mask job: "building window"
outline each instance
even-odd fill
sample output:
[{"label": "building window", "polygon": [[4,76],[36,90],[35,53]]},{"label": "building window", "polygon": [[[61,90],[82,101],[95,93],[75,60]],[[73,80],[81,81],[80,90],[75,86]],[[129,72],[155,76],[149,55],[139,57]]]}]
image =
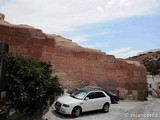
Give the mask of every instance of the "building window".
[{"label": "building window", "polygon": [[149,88],[152,88],[152,84],[149,84]]}]

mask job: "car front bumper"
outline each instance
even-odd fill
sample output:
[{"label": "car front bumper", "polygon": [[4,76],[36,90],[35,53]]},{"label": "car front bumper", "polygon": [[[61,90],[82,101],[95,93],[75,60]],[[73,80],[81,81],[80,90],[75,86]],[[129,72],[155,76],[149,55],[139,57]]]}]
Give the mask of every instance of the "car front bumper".
[{"label": "car front bumper", "polygon": [[55,110],[63,114],[67,114],[71,115],[72,113],[72,108],[70,107],[64,107],[63,105],[59,106],[58,107],[55,103]]}]

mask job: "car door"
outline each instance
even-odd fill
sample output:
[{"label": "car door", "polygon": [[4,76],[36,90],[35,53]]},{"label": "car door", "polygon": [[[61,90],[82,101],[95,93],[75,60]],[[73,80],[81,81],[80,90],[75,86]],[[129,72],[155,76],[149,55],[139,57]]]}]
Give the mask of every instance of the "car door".
[{"label": "car door", "polygon": [[101,92],[96,92],[96,100],[97,104],[95,104],[96,106],[95,105],[96,109],[102,109],[103,106],[106,102],[106,97],[104,93],[100,91]]},{"label": "car door", "polygon": [[86,111],[90,111],[100,109],[102,109],[103,106],[105,101],[105,94],[104,96],[103,92],[92,92],[90,93],[85,97],[90,99],[85,100],[85,102],[83,106],[84,109],[82,110]]},{"label": "car door", "polygon": [[[84,101],[83,107],[83,111],[90,111],[95,110],[96,106],[95,102],[96,104],[96,98],[95,100],[96,96],[96,93],[94,92],[90,92],[86,97]],[[86,99],[87,98],[89,99]]]}]

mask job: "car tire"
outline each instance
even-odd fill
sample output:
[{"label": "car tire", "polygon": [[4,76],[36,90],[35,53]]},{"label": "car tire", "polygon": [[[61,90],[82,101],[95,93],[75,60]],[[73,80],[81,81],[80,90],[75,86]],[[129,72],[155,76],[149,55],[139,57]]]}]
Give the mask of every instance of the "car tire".
[{"label": "car tire", "polygon": [[72,111],[72,116],[74,117],[78,117],[81,113],[81,108],[77,106],[78,107],[74,107]]},{"label": "car tire", "polygon": [[102,108],[103,112],[105,112],[105,113],[109,112],[109,103],[105,103],[103,106],[103,110]]}]

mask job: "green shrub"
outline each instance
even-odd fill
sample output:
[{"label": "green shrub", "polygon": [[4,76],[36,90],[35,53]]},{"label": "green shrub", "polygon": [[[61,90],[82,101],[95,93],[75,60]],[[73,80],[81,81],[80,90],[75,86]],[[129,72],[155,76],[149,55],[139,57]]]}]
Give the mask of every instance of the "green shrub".
[{"label": "green shrub", "polygon": [[48,63],[39,61],[34,59],[30,59],[26,57],[24,57],[20,55],[13,55],[9,54],[5,56],[5,60],[6,64],[5,66],[6,70],[6,79],[8,83],[7,90],[7,95],[9,102],[10,105],[15,108],[21,110],[27,109],[29,111],[33,111],[39,107],[40,106],[46,105],[48,100],[53,100],[53,96],[56,94],[61,94],[63,91],[60,85],[56,76],[54,77],[51,76],[51,65]]}]

